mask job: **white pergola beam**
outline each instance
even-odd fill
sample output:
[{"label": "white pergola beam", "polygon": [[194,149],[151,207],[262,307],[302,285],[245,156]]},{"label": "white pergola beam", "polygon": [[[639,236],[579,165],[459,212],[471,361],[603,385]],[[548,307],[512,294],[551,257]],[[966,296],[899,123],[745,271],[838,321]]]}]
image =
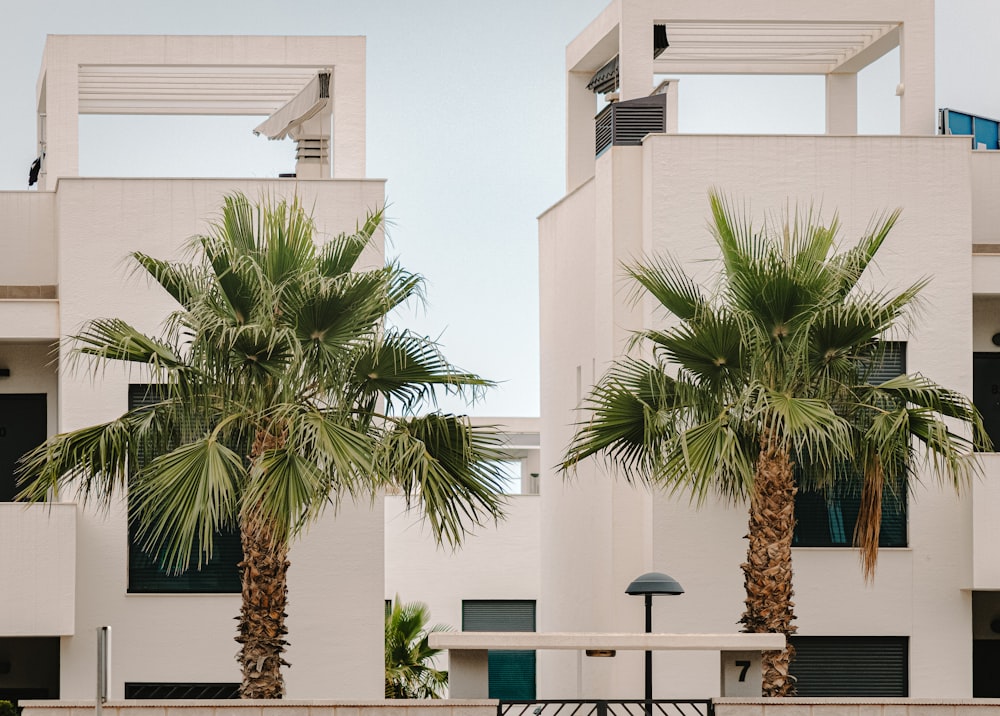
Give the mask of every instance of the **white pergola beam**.
[{"label": "white pergola beam", "polygon": [[127,114],[270,115],[298,93],[322,68],[334,68],[330,89],[334,130],[331,145],[333,177],[364,178],[365,174],[365,37],[199,36],[71,36],[48,36],[36,89],[41,149],[45,154],[39,188],[52,188],[59,177],[78,176],[78,119],[81,114]]},{"label": "white pergola beam", "polygon": [[856,73],[868,66],[892,50],[899,46],[900,31],[898,25],[886,31],[886,32],[865,46],[852,52],[847,53],[844,58],[831,69],[829,73]]}]

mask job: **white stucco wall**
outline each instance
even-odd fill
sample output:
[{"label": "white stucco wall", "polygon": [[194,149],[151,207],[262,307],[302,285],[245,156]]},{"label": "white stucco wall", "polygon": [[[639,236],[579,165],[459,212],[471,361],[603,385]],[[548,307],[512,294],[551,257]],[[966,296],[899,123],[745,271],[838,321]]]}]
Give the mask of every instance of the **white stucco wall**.
[{"label": "white stucco wall", "polygon": [[973,183],[972,188],[973,205],[972,210],[973,228],[972,239],[973,243],[1000,243],[1000,202],[995,201],[1000,189],[1000,153],[993,151],[974,151],[969,153]]},{"label": "white stucco wall", "polygon": [[77,511],[74,504],[40,505],[27,506],[13,503],[0,503],[0,574],[4,575],[0,588],[0,636],[54,636],[69,635],[74,632],[74,615]]},{"label": "white stucco wall", "polygon": [[[881,254],[875,281],[900,289],[923,276],[934,276],[908,340],[908,367],[967,394],[971,392],[972,312],[972,182],[967,141],[960,138],[723,136],[656,135],[640,149],[615,148],[598,159],[591,195],[573,194],[541,217],[542,390],[543,464],[555,465],[571,434],[563,424],[575,401],[573,367],[593,360],[600,375],[610,346],[618,347],[622,330],[640,319],[648,325],[661,321],[644,306],[634,309],[623,306],[620,262],[634,257],[634,244],[621,237],[639,235],[643,251],[670,250],[701,280],[711,276],[716,250],[707,229],[709,188],[716,187],[737,201],[748,200],[755,216],[812,204],[825,221],[838,211],[845,243],[860,235],[875,213],[902,206],[903,214]],[[658,495],[650,504],[587,466],[584,476],[550,503],[543,487],[543,523],[552,520],[559,526],[543,530],[542,612],[565,629],[609,628],[638,631],[642,625],[642,601],[622,595],[627,580],[650,568],[670,573],[688,590],[682,597],[654,599],[654,630],[702,631],[737,630],[743,597],[741,563],[745,555],[745,508],[708,504],[697,511],[682,497],[672,500]],[[863,584],[856,554],[850,550],[794,549],[797,624],[801,635],[898,635],[910,637],[910,694],[917,697],[968,696],[971,692],[971,608],[967,589],[971,584],[971,501],[927,481],[916,488],[910,504],[910,547],[883,551],[874,585]],[[655,693],[660,697],[718,694],[717,655],[657,656]],[[600,667],[613,673],[605,680],[586,678],[596,667],[582,666],[588,694],[641,692],[641,656]],[[565,571],[545,568],[586,554],[588,573],[597,576],[586,590],[574,590]],[[570,665],[541,660],[540,694],[553,693],[570,673]],[[585,528],[559,512],[564,501],[585,517]],[[575,306],[584,325],[578,332],[566,316]],[[613,269],[620,280],[611,294],[605,272]],[[628,525],[624,533],[607,534],[604,524]],[[633,573],[620,574],[622,563]]]},{"label": "white stucco wall", "polygon": [[0,265],[0,285],[52,285],[56,283],[56,241],[54,221],[55,194],[51,192],[23,191],[0,191],[0,255],[7,257]]},{"label": "white stucco wall", "polygon": [[[398,595],[403,602],[419,601],[428,604],[432,624],[447,624],[457,631],[462,629],[462,600],[537,600],[539,592],[539,497],[535,495],[511,495],[506,508],[507,518],[495,526],[491,524],[475,529],[458,549],[436,545],[427,527],[416,512],[405,510],[405,500],[399,496],[386,496],[385,521],[386,559],[385,599],[393,599]],[[438,668],[447,668],[447,653],[439,659]]]},{"label": "white stucco wall", "polygon": [[[160,257],[179,257],[187,238],[205,229],[205,221],[217,215],[224,193],[242,189],[249,197],[299,195],[306,207],[313,207],[318,228],[325,233],[353,229],[357,220],[383,202],[383,181],[288,181],[63,179],[59,183],[56,204],[60,246],[59,255],[61,334],[74,333],[87,318],[118,316],[151,333],[173,307],[167,295],[131,274],[125,256],[136,249]],[[77,541],[76,634],[62,640],[62,698],[85,698],[92,695],[95,626],[112,625],[114,634],[112,698],[122,698],[124,681],[238,681],[234,620],[239,608],[239,595],[127,595],[126,523],[123,505],[118,504],[105,517],[87,509],[79,516]],[[290,698],[378,698],[382,693],[382,635],[383,555],[381,504],[345,505],[335,518],[330,512],[291,550],[289,639],[287,693]],[[62,372],[58,392],[60,430],[73,429],[115,417],[127,408],[127,385],[143,379],[111,368],[94,378],[85,372]],[[364,261],[381,264],[381,248],[373,247]]]}]

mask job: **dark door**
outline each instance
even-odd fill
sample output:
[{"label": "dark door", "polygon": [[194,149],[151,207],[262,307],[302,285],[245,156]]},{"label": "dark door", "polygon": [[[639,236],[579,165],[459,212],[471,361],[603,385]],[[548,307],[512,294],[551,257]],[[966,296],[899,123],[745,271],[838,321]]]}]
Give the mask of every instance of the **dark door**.
[{"label": "dark door", "polygon": [[982,415],[985,426],[994,446],[994,451],[1000,451],[1000,352],[993,353],[974,353],[973,392],[973,402]]},{"label": "dark door", "polygon": [[17,491],[14,478],[14,469],[19,458],[25,453],[45,441],[47,432],[46,423],[46,394],[0,394],[0,502],[11,502]]}]

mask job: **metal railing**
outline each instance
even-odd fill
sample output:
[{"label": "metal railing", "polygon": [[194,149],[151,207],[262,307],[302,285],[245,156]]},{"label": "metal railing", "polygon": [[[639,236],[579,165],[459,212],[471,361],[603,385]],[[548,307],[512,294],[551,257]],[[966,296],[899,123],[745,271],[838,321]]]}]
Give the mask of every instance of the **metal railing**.
[{"label": "metal railing", "polygon": [[670,699],[659,699],[648,701],[639,700],[502,700],[498,703],[497,716],[714,716],[713,705],[711,699],[688,699],[684,700]]}]

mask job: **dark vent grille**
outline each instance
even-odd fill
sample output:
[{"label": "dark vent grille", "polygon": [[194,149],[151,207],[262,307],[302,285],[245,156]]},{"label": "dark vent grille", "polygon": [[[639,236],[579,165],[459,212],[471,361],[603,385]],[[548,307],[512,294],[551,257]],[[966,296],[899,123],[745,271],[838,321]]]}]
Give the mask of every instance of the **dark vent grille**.
[{"label": "dark vent grille", "polygon": [[796,680],[798,697],[832,697],[839,696],[862,697],[908,697],[908,637],[814,637],[796,636],[789,639],[797,651],[789,670]]},{"label": "dark vent grille", "polygon": [[492,631],[533,632],[535,628],[535,602],[531,600],[464,600],[462,606],[462,631]]},{"label": "dark vent grille", "polygon": [[643,138],[649,133],[661,133],[666,131],[666,94],[659,94],[648,97],[611,104],[603,109],[595,118],[595,155],[599,155],[610,146],[634,146],[641,145]]},{"label": "dark vent grille", "polygon": [[239,699],[239,683],[200,683],[168,682],[125,682],[125,698],[145,700],[194,699],[200,700],[207,699]]}]

